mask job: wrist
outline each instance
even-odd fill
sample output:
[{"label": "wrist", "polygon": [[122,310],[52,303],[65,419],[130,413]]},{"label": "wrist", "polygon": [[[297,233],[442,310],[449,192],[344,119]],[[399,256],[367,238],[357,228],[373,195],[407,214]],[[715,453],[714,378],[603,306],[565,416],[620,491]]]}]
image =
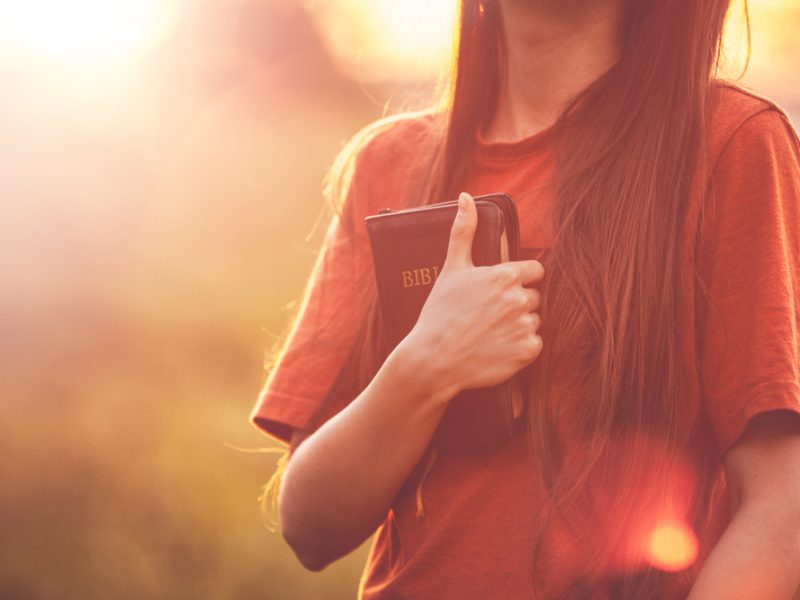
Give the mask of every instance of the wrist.
[{"label": "wrist", "polygon": [[412,332],[404,338],[391,353],[392,357],[399,365],[406,375],[405,380],[411,383],[418,393],[430,398],[435,404],[445,405],[460,391],[456,381],[451,381],[449,376],[452,371],[447,364],[441,363],[441,355],[437,355],[432,344]]}]

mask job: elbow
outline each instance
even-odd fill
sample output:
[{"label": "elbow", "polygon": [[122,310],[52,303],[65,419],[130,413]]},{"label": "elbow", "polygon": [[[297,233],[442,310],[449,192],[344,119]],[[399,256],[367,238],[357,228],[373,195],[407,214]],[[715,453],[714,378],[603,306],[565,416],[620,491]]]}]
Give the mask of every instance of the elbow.
[{"label": "elbow", "polygon": [[303,567],[312,572],[319,572],[323,570],[329,563],[324,561],[307,560],[303,560],[298,557],[298,561],[299,560]]},{"label": "elbow", "polygon": [[302,566],[309,571],[314,572],[320,572],[331,563],[329,561],[310,556],[302,557],[298,554],[296,554],[297,557]]},{"label": "elbow", "polygon": [[305,482],[305,477],[297,473],[290,462],[283,478],[278,496],[278,506],[280,529],[282,537],[302,566],[309,571],[318,572],[346,554],[348,549],[345,541],[348,537],[336,520],[332,520],[329,507],[319,499],[326,495]]},{"label": "elbow", "polygon": [[[291,470],[292,462],[289,462],[285,471],[283,472],[278,497],[279,522],[281,535],[301,565],[306,569],[313,572],[318,572],[324,569],[332,560],[323,555],[318,528],[313,525],[313,520],[308,513],[302,511],[302,503],[298,503],[292,496],[291,491],[294,487],[292,483]],[[301,493],[301,497],[307,495]]]},{"label": "elbow", "polygon": [[318,544],[311,540],[297,536],[291,529],[283,529],[282,534],[284,539],[294,554],[300,564],[306,569],[313,572],[319,572],[326,568],[334,559],[327,555]]},{"label": "elbow", "polygon": [[287,510],[281,510],[280,518],[281,534],[284,540],[290,548],[301,565],[306,569],[313,572],[320,572],[336,559],[326,549],[321,537],[313,527],[309,527],[306,520],[287,514]]},{"label": "elbow", "polygon": [[[306,520],[298,520],[293,521],[289,519],[281,519],[281,533],[286,543],[291,549],[302,566],[309,571],[318,572],[324,569],[329,565],[356,549],[369,535],[353,536],[351,532],[311,525]],[[371,527],[370,532],[374,532],[376,527]]]}]

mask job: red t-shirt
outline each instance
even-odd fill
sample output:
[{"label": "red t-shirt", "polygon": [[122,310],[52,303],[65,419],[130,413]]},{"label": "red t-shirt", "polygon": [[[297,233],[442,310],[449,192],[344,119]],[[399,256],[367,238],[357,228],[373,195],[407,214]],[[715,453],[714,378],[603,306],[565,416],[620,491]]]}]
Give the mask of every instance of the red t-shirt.
[{"label": "red t-shirt", "polygon": [[[703,216],[703,247],[696,247],[696,235],[686,236],[683,270],[698,265],[713,308],[696,314],[696,289],[685,289],[688,330],[684,336],[687,359],[698,365],[700,377],[690,383],[681,417],[688,428],[701,413],[711,424],[719,466],[710,527],[697,533],[700,553],[688,572],[692,581],[730,518],[721,457],[736,441],[753,415],[778,408],[800,413],[800,370],[798,314],[795,291],[800,289],[800,142],[786,115],[775,104],[729,84],[720,84],[710,119],[708,150],[713,175],[694,190],[686,227],[697,228],[701,194],[706,188],[714,194],[716,208]],[[418,515],[416,492],[422,474],[417,467],[403,486],[375,537],[358,595],[365,600],[408,598],[501,598],[508,600],[531,598],[531,512],[543,499],[524,434],[505,443],[476,451],[440,451],[421,488],[425,515]],[[408,193],[410,167],[430,125],[429,116],[421,115],[399,120],[372,139],[359,153],[347,202],[356,236],[348,242],[338,221],[332,220],[293,328],[266,381],[250,418],[266,434],[286,442],[294,428],[308,429],[348,351],[374,285],[371,255],[363,217],[383,207],[401,208]],[[500,191],[509,193],[518,205],[523,248],[549,248],[554,235],[547,218],[547,198],[540,186],[552,169],[549,130],[512,143],[488,143],[479,137],[471,179],[464,189],[474,195]],[[586,558],[570,537],[570,529],[558,521],[548,530],[539,585],[549,598],[581,575],[581,562]],[[675,577],[673,589],[664,591],[664,597],[685,596],[687,578]],[[322,409],[327,419],[342,405]],[[597,589],[596,598],[612,597],[608,590]]]}]

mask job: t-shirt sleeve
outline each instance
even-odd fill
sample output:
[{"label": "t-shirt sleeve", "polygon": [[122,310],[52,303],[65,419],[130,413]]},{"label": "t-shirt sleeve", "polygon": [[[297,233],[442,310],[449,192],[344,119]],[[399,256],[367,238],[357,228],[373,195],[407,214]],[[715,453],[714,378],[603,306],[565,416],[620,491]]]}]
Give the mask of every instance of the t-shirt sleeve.
[{"label": "t-shirt sleeve", "polygon": [[783,409],[800,413],[800,342],[798,326],[800,279],[800,142],[788,118],[780,110],[770,107],[748,117],[731,136],[715,164],[710,187],[713,207],[705,217],[708,229],[704,235],[701,271],[707,287],[708,311],[701,325],[701,349],[700,360],[705,406],[721,453],[726,453],[738,440],[750,419],[762,412]]},{"label": "t-shirt sleeve", "polygon": [[[354,174],[340,215],[334,214],[330,219],[323,242],[302,295],[301,303],[291,324],[289,333],[275,357],[250,415],[250,422],[270,437],[288,444],[294,429],[305,429],[323,407],[326,396],[343,364],[347,360],[365,312],[374,279],[371,254],[363,218],[366,214],[364,175],[357,160]],[[337,399],[337,405],[342,405],[341,399]]]}]

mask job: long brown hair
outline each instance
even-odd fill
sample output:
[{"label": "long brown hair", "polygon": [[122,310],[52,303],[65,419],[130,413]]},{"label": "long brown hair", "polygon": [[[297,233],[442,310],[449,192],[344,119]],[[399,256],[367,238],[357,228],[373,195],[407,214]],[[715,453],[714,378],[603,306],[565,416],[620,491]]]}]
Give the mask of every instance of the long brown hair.
[{"label": "long brown hair", "polygon": [[[609,577],[609,568],[626,542],[627,526],[646,502],[659,502],[659,487],[639,484],[669,479],[677,460],[689,451],[697,487],[690,512],[696,529],[702,529],[717,461],[708,447],[709,431],[696,427],[688,432],[679,423],[689,368],[681,354],[685,317],[682,311],[681,249],[692,181],[703,176],[709,99],[719,60],[723,26],[730,0],[625,0],[621,57],[616,64],[574,98],[555,124],[551,210],[556,239],[548,255],[540,309],[544,350],[532,366],[528,435],[550,503],[537,509],[539,530],[532,542],[541,551],[544,531],[557,518],[563,518],[590,547],[583,577],[573,583],[564,598],[585,598],[600,581],[612,584],[616,598],[654,598],[670,576],[644,564]],[[455,198],[468,178],[476,131],[486,126],[494,115],[505,65],[503,34],[499,3],[491,0],[460,0],[451,72],[433,110],[431,154],[424,161],[430,168],[408,199],[408,206]],[[358,341],[325,402],[342,404],[367,385],[388,354],[376,301],[365,315]],[[380,121],[356,135],[329,174],[325,193],[335,211],[341,209],[357,152],[375,136],[394,125],[395,118]],[[572,365],[567,386],[558,395],[584,399],[572,423],[581,451],[568,451],[560,442],[550,382],[561,365]],[[609,471],[611,462],[616,476],[601,509],[593,500],[590,489],[597,473]],[[618,452],[624,441],[644,438],[657,440],[659,451],[643,457],[633,446]],[[592,537],[592,522],[603,522],[602,535]],[[674,576],[690,584],[692,574],[688,571]]]}]

